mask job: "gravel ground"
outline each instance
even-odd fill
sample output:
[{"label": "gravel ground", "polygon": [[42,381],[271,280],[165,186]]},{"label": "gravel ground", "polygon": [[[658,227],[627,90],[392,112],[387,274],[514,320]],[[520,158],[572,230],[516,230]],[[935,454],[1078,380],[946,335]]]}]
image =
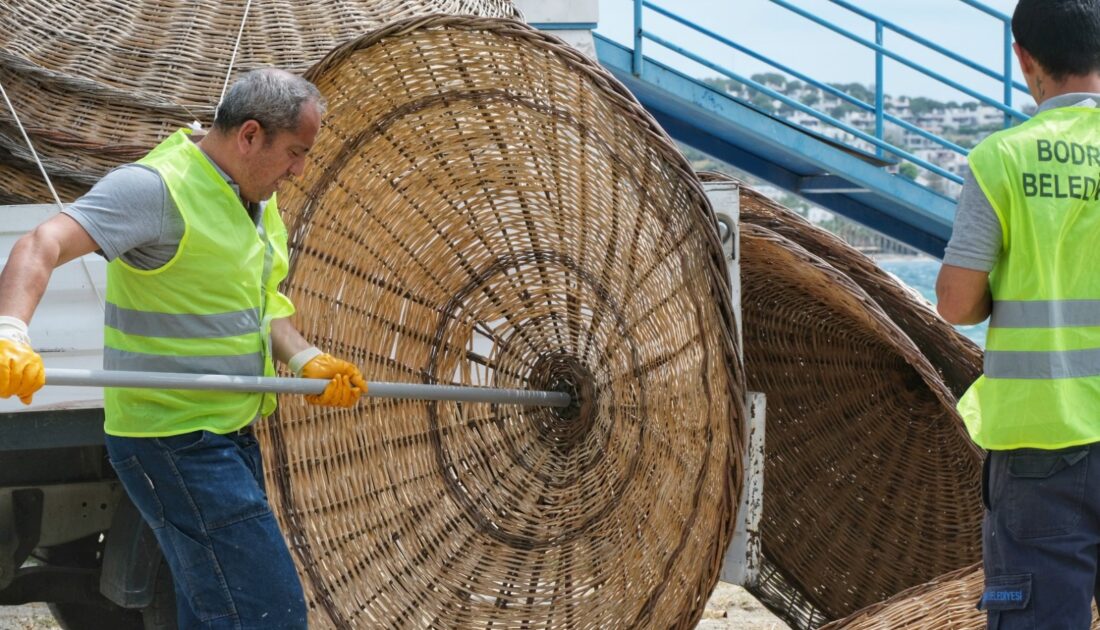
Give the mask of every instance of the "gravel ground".
[{"label": "gravel ground", "polygon": [[37,603],[18,606],[0,606],[0,630],[56,630],[60,627],[54,622],[53,618],[45,604]]},{"label": "gravel ground", "polygon": [[789,626],[769,611],[757,600],[742,588],[728,583],[719,582],[707,603],[703,618],[697,626],[695,630],[789,630]]},{"label": "gravel ground", "polygon": [[[709,600],[703,618],[697,626],[697,630],[789,630],[788,626],[764,608],[758,601],[741,588],[730,584],[720,582]],[[0,606],[0,630],[59,630],[46,605],[38,603],[19,606]]]}]

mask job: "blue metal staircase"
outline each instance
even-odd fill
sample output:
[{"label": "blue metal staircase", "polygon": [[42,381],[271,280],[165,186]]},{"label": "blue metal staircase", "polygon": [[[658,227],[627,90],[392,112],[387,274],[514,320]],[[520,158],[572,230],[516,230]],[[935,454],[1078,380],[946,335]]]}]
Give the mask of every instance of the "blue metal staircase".
[{"label": "blue metal staircase", "polygon": [[[961,183],[963,178],[913,154],[908,148],[891,142],[885,132],[887,125],[914,134],[944,149],[965,155],[968,150],[939,135],[885,111],[883,86],[884,60],[892,59],[1003,113],[1006,126],[1028,117],[1012,105],[1014,91],[1027,94],[1026,86],[1012,78],[1010,18],[975,0],[958,0],[999,20],[1004,31],[1004,69],[997,72],[844,0],[826,0],[874,23],[876,40],[870,41],[787,0],[769,1],[865,47],[876,56],[875,102],[865,101],[770,58],[766,51],[752,50],[711,29],[703,27],[650,0],[622,0],[634,2],[634,42],[617,42],[598,31],[594,34],[598,60],[622,81],[675,139],[834,212],[858,222],[931,255],[941,257],[950,234],[956,200],[896,172],[899,162],[909,162],[933,177]],[[742,55],[747,55],[786,75],[852,106],[874,114],[874,129],[861,129],[711,61],[695,51],[699,38],[706,38]],[[819,128],[833,128],[844,132],[837,140],[765,109],[643,54],[643,48],[653,44],[667,51],[664,55],[695,63],[769,97],[791,112],[801,112],[821,122]],[[1004,88],[1001,100],[987,97],[887,47],[883,42],[888,32],[1001,82]],[[647,28],[646,17],[659,14],[665,24],[677,23],[680,32],[687,28],[696,47],[671,40],[671,36]]]}]

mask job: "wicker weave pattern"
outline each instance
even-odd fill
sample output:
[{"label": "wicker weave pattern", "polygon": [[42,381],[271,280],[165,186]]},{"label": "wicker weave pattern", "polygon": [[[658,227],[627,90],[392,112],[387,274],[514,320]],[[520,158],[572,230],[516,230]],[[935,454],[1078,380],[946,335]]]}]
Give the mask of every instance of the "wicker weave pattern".
[{"label": "wicker weave pattern", "polygon": [[[765,467],[766,489],[761,529],[764,552],[780,582],[758,588],[764,602],[781,613],[785,607],[795,627],[808,627],[818,612],[835,619],[980,557],[980,459],[953,408],[954,399],[928,361],[864,291],[831,266],[780,235],[749,223],[741,226],[745,358],[749,388],[768,394],[768,426]],[[775,601],[776,591],[793,590],[794,607]]]},{"label": "wicker weave pattern", "polygon": [[982,372],[982,352],[979,346],[948,324],[934,312],[933,307],[875,264],[870,258],[855,250],[834,235],[818,227],[748,187],[742,189],[741,200],[742,220],[765,227],[782,235],[820,257],[865,290],[886,313],[912,340],[942,376],[946,384],[956,397],[960,397]]},{"label": "wicker weave pattern", "polygon": [[297,319],[307,338],[362,365],[369,379],[579,390],[582,407],[567,414],[474,404],[366,402],[355,412],[321,410],[284,397],[277,417],[263,427],[271,497],[285,526],[320,627],[693,628],[714,585],[731,530],[739,490],[743,378],[736,351],[725,268],[710,207],[683,158],[611,76],[564,43],[512,21],[434,16],[395,24],[340,48],[308,73],[329,100],[330,109],[304,177],[279,192],[292,246],[292,270],[286,289],[303,314],[329,313],[324,319]]},{"label": "wicker weave pattern", "polygon": [[[90,80],[122,90],[162,96],[185,105],[211,105],[218,98],[247,0],[182,2],[158,0],[88,0],[59,2],[55,0],[12,0],[0,14],[0,49],[50,71]],[[305,2],[294,0],[252,1],[235,66],[239,68],[273,66],[301,73],[337,45],[390,22],[431,13],[479,15],[493,17],[519,17],[510,0],[320,0]]]},{"label": "wicker weave pattern", "polygon": [[[15,165],[20,163],[0,147],[0,204],[53,203],[53,198],[41,174],[37,169],[30,171]],[[62,177],[52,177],[52,182],[62,202],[68,203],[73,201],[88,190],[88,186]]]},{"label": "wicker weave pattern", "polygon": [[[51,175],[90,185],[116,165],[137,159],[175,129],[194,120],[210,125],[247,0],[168,2],[156,0],[14,0],[0,12],[0,76]],[[519,17],[510,0],[319,0],[307,3],[295,0],[253,1],[234,68],[235,75],[256,67],[275,66],[301,73],[342,42],[395,20],[432,13],[474,14],[497,17]],[[20,135],[1,129],[0,146],[22,163],[32,159]],[[0,107],[0,125],[11,125],[10,112]]]},{"label": "wicker weave pattern", "polygon": [[[987,627],[985,613],[975,608],[983,592],[984,574],[979,564],[963,568],[902,592],[886,601],[873,605],[850,616],[822,627],[823,630],[983,630]],[[1091,630],[1100,630],[1100,622],[1094,606]]]}]

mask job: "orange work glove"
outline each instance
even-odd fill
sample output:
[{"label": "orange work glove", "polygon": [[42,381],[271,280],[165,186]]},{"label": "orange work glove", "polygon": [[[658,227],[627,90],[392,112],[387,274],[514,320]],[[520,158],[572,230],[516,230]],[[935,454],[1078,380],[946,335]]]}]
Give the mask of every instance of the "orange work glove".
[{"label": "orange work glove", "polygon": [[31,404],[33,396],[45,383],[45,370],[41,357],[31,347],[25,324],[21,320],[11,317],[0,317],[0,398],[6,398],[16,394],[24,404]]},{"label": "orange work glove", "polygon": [[306,401],[312,404],[350,408],[356,405],[360,396],[367,392],[367,384],[360,371],[355,365],[322,352],[305,362],[300,371],[299,376],[304,378],[331,379],[329,384],[321,394],[305,396]]}]

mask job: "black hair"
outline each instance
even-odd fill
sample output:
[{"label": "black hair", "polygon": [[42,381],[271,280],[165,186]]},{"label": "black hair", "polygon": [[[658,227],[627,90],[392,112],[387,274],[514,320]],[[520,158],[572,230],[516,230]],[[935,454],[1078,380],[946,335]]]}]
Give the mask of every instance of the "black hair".
[{"label": "black hair", "polygon": [[1060,81],[1069,76],[1081,76],[1100,71],[1100,0],[1019,0],[1012,17],[1012,32],[1017,43],[1031,55],[1054,80]]}]

